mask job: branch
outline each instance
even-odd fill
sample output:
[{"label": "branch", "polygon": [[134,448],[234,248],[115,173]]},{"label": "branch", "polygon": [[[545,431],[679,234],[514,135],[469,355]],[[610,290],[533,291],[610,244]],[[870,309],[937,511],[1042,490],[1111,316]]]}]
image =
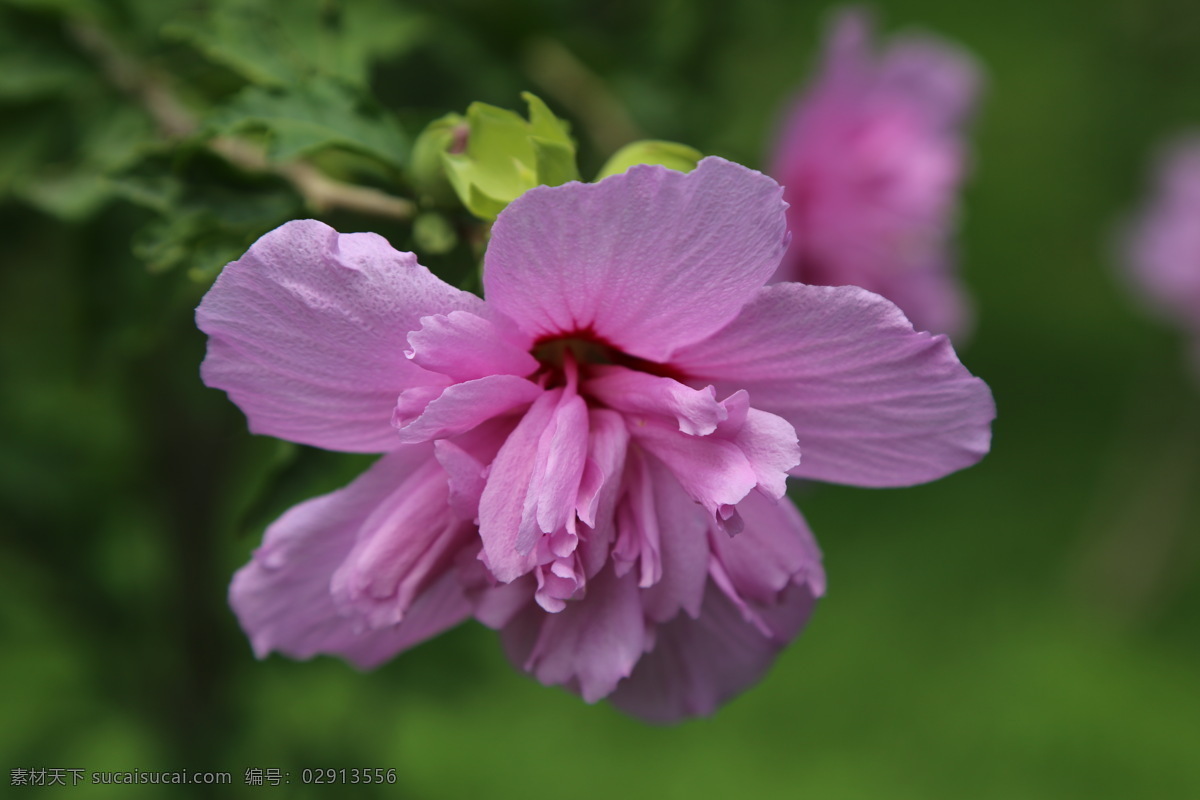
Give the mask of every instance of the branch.
[{"label": "branch", "polygon": [[[417,209],[413,202],[376,189],[343,182],[330,177],[308,162],[297,160],[281,163],[271,163],[262,147],[237,137],[221,136],[208,142],[209,149],[234,165],[246,171],[275,174],[287,180],[303,198],[308,208],[318,213],[334,209],[340,209],[403,220],[411,218]],[[100,28],[90,24],[70,22],[67,29],[78,44],[96,60],[106,77],[119,89],[137,100],[155,122],[163,136],[170,140],[184,139],[199,133],[200,124],[196,117],[170,90],[164,77],[139,64],[122,52]]]}]

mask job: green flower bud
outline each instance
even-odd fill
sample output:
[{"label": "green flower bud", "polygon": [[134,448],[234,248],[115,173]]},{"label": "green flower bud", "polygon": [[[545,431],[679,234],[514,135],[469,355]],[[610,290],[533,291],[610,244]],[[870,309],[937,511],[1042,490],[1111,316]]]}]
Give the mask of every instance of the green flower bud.
[{"label": "green flower bud", "polygon": [[521,94],[530,109],[528,122],[512,111],[477,102],[468,107],[466,118],[467,133],[465,151],[456,153],[444,148],[440,153],[447,176],[459,198],[472,214],[487,221],[493,220],[506,205],[532,187],[539,185],[558,185],[579,178],[575,160],[575,146],[568,133],[567,124],[556,117],[540,99],[527,92]]},{"label": "green flower bud", "polygon": [[414,142],[410,158],[410,178],[422,201],[439,205],[448,205],[452,203],[456,194],[448,179],[442,157],[444,153],[461,153],[466,147],[468,127],[466,118],[456,113],[451,113],[433,121],[424,129]]},{"label": "green flower bud", "polygon": [[612,175],[623,173],[633,166],[639,164],[649,164],[660,165],[682,172],[690,172],[703,157],[700,152],[686,145],[673,142],[653,140],[641,140],[625,145],[612,155],[596,177],[597,181]]}]

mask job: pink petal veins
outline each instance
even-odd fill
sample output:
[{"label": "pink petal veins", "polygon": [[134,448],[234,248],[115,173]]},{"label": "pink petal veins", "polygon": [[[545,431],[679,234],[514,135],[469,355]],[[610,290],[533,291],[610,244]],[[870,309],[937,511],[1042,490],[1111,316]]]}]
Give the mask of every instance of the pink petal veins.
[{"label": "pink petal veins", "polygon": [[634,357],[662,361],[678,347],[709,335],[730,319],[777,266],[785,243],[784,207],[779,187],[766,176],[720,159],[707,158],[687,175],[657,167],[640,166],[592,185],[573,183],[558,187],[537,187],[518,198],[497,218],[485,259],[484,286],[488,304],[514,320],[531,336],[545,337],[587,330]]},{"label": "pink petal veins", "polygon": [[276,651],[301,659],[321,653],[338,655],[361,667],[370,668],[429,637],[462,621],[471,611],[463,590],[451,571],[428,573],[417,591],[409,595],[401,624],[369,631],[362,617],[345,615],[335,602],[330,586],[334,571],[347,560],[363,527],[376,510],[396,501],[397,488],[429,462],[431,452],[428,447],[400,449],[382,459],[345,489],[304,502],[288,511],[268,528],[263,543],[250,562],[236,574],[230,588],[230,602],[258,657]]},{"label": "pink petal veins", "polygon": [[207,386],[224,390],[245,413],[254,432],[334,450],[383,453],[399,445],[387,421],[400,392],[440,380],[403,357],[409,332],[418,328],[423,315],[482,309],[482,300],[440,282],[409,253],[398,253],[376,234],[340,234],[319,221],[308,220],[289,223],[259,239],[242,258],[228,265],[196,310],[197,325],[209,336],[208,353],[200,371]]},{"label": "pink petal veins", "polygon": [[674,361],[699,383],[714,383],[719,392],[745,388],[756,407],[787,420],[797,433],[802,459],[792,475],[866,486],[904,486],[935,479],[977,462],[988,451],[995,408],[988,386],[964,369],[946,338],[915,332],[897,308],[882,298],[856,287],[819,287],[783,284],[766,288],[720,333],[679,353]]},{"label": "pink petal veins", "polygon": [[421,317],[421,328],[408,334],[409,349],[405,351],[405,356],[424,369],[443,374],[455,381],[465,381],[503,374],[523,377],[535,372],[539,364],[529,351],[533,341],[507,321],[494,322],[476,314],[464,311],[456,311],[446,314]]},{"label": "pink petal veins", "polygon": [[452,437],[469,431],[495,417],[523,410],[543,393],[538,386],[522,378],[506,374],[498,374],[451,385],[432,397],[431,392],[424,389],[410,390],[400,396],[393,414],[393,423],[398,431],[398,439],[401,443],[410,444]]}]

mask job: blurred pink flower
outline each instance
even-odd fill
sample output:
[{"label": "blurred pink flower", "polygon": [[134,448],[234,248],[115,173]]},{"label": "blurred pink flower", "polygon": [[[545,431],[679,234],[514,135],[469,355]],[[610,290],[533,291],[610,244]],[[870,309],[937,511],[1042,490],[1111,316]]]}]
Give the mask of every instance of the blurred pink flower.
[{"label": "blurred pink flower", "polygon": [[1127,258],[1128,271],[1138,289],[1161,315],[1183,328],[1193,338],[1193,357],[1196,371],[1200,375],[1200,134],[1184,139],[1166,151],[1160,161],[1155,178],[1154,195],[1135,224],[1128,241]]},{"label": "blurred pink flower", "polygon": [[958,336],[969,326],[966,304],[956,276],[948,241],[954,229],[957,194],[968,161],[961,131],[978,91],[979,71],[967,54],[933,37],[911,35],[895,38],[878,58],[871,53],[871,27],[867,15],[853,10],[839,14],[833,25],[820,75],[789,112],[774,148],[771,174],[785,186],[789,226],[794,238],[774,279],[821,285],[857,285],[887,297],[903,310],[917,329]]},{"label": "blurred pink flower", "polygon": [[210,340],[202,378],[241,406],[253,431],[328,449],[386,454],[349,487],[290,509],[267,529],[264,543],[232,581],[231,602],[259,657],[275,650],[299,658],[331,652],[367,668],[471,615],[500,631],[512,661],[544,683],[565,685],[591,702],[607,697],[629,713],[660,722],[707,712],[763,675],[779,649],[802,629],[825,585],[820,555],[803,518],[783,495],[788,474],[871,487],[925,482],[976,462],[988,449],[994,406],[987,386],[964,370],[946,339],[916,332],[892,303],[855,287],[765,286],[785,247],[785,219],[780,186],[758,172],[712,157],[687,174],[644,165],[598,183],[536,188],[514,201],[497,219],[485,258],[485,301],[447,285],[375,234],[341,234],[317,221],[294,221],[266,235],[222,273],[196,313]]}]

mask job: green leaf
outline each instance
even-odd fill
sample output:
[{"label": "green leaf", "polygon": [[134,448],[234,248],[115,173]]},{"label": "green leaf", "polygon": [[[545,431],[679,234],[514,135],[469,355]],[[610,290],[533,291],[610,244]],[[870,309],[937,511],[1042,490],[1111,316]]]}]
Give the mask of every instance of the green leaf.
[{"label": "green leaf", "polygon": [[189,152],[169,152],[144,160],[112,181],[113,191],[128,200],[156,212],[155,218],[138,231],[134,238],[134,252],[153,272],[184,269],[196,280],[209,280],[229,261],[241,255],[253,241],[267,231],[300,214],[301,201],[284,181],[276,179],[248,179],[202,148]]},{"label": "green leaf", "polygon": [[428,38],[432,29],[426,17],[403,7],[392,0],[363,1],[356,0],[353,4],[345,2],[340,34],[329,39],[333,45],[326,69],[329,74],[338,76],[357,85],[368,85],[369,69],[372,63],[395,60],[407,54]]},{"label": "green leaf", "polygon": [[175,175],[165,173],[146,175],[127,174],[115,177],[111,181],[114,193],[132,203],[164,215],[169,214],[182,197],[184,190],[183,182]]},{"label": "green leaf", "polygon": [[299,214],[298,200],[283,188],[267,186],[255,191],[230,187],[207,187],[201,191],[190,193],[169,209],[167,214],[146,225],[134,236],[134,252],[153,273],[183,268],[196,281],[211,280],[224,265],[240,256],[262,233]]},{"label": "green leaf", "polygon": [[368,102],[349,87],[329,80],[317,79],[292,88],[275,90],[254,86],[245,88],[225,107],[215,112],[207,122],[207,127],[217,133],[237,133],[256,130],[266,132],[270,138],[269,155],[273,160],[284,161],[331,147],[349,149],[374,158],[394,168],[401,168],[405,162],[407,143],[399,125],[391,115]]},{"label": "green leaf", "polygon": [[364,89],[368,83],[370,66],[374,61],[402,56],[424,37],[428,28],[424,17],[385,0],[216,0],[207,18],[168,24],[165,34],[188,42],[213,61],[234,71],[252,83],[275,87],[293,86],[315,76],[331,77]]}]

